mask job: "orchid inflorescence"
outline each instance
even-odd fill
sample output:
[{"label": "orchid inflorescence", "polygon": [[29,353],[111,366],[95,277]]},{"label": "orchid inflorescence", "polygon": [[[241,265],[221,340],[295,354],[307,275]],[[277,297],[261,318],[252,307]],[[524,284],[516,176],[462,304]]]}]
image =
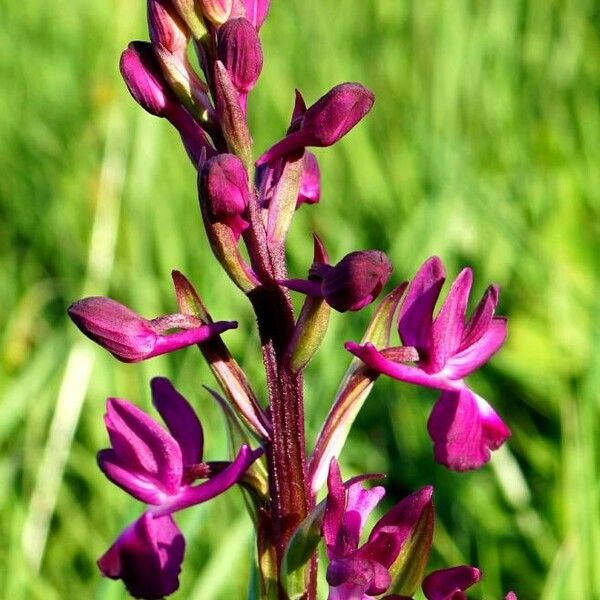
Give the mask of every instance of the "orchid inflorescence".
[{"label": "orchid inflorescence", "polygon": [[[428,258],[411,281],[399,284],[380,302],[360,343],[348,342],[344,346],[354,356],[310,454],[305,451],[303,373],[325,336],[331,311],[359,311],[376,300],[391,277],[392,264],[384,253],[376,250],[352,251],[336,263],[330,260],[323,241],[314,234],[314,257],[305,277],[289,278],[285,255],[287,233],[297,209],[320,201],[320,174],[317,158],[307,148],[334,145],[371,110],[375,96],[359,83],[339,84],[309,106],[296,90],[289,127],[284,136],[255,160],[247,118],[248,98],[260,75],[264,58],[258,33],[269,11],[269,0],[147,0],[150,42],[133,41],[121,56],[121,72],[132,97],[149,113],[166,119],[176,128],[196,171],[202,220],[213,253],[227,275],[248,298],[256,315],[268,389],[264,404],[220,336],[237,325],[236,321],[214,321],[192,284],[181,272],[172,272],[178,307],[175,313],[147,320],[112,298],[86,297],[69,307],[70,316],[82,332],[123,362],[136,362],[197,344],[222,389],[209,391],[225,414],[236,453],[228,460],[204,461],[202,425],[188,402],[165,377],[151,381],[152,401],[167,428],[125,399],[108,399],[105,420],[111,447],[98,453],[98,464],[108,479],[145,505],[140,517],[125,529],[97,563],[103,575],[121,580],[135,598],[162,598],[176,591],[186,543],[172,515],[209,500],[237,484],[244,492],[256,530],[257,598],[315,600],[318,545],[324,543],[329,600],[405,599],[413,597],[420,585],[427,600],[459,600],[480,577],[480,570],[464,564],[424,575],[434,531],[433,488],[426,486],[403,499],[379,519],[365,540],[365,522],[385,493],[384,487],[367,483],[383,475],[368,474],[344,482],[337,462],[350,428],[379,374],[441,392],[427,423],[436,461],[456,471],[480,468],[511,434],[493,408],[467,385],[464,378],[488,361],[506,339],[506,319],[495,316],[499,287],[491,285],[468,319],[466,315],[473,275],[468,267],[460,273],[434,316],[446,274],[440,258]],[[295,316],[289,291],[305,295],[299,315]],[[200,68],[196,71],[187,53],[192,45]],[[393,328],[398,329],[399,343],[392,341]]]}]

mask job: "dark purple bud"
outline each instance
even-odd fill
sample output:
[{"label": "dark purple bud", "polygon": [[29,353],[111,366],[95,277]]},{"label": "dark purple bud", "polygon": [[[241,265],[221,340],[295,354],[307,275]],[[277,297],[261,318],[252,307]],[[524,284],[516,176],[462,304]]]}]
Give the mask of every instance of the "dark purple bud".
[{"label": "dark purple bud", "polygon": [[176,105],[175,101],[169,89],[153,51],[151,44],[137,41],[130,43],[127,49],[122,53],[120,63],[120,70],[129,91],[138,104],[148,112],[156,116],[163,117]]},{"label": "dark purple bud", "polygon": [[319,270],[322,275],[321,289],[324,298],[331,307],[341,312],[359,310],[375,300],[388,280],[393,269],[391,263],[385,254],[379,251],[357,251],[346,255],[336,266],[321,265],[328,268],[315,269],[315,275]]},{"label": "dark purple bud", "polygon": [[344,83],[335,87],[307,109],[300,123],[292,127],[294,131],[278,142],[260,157],[256,163],[258,166],[290,154],[308,146],[325,147],[332,145],[352,129],[370,110],[374,102],[374,95],[366,88],[358,83]]},{"label": "dark purple bud", "polygon": [[249,198],[249,185],[247,172],[239,158],[231,154],[220,154],[207,161],[203,169],[201,177],[201,200],[206,203],[207,211],[209,218],[227,225],[232,231],[237,240],[242,232],[248,227],[248,223],[243,216],[248,206]]},{"label": "dark purple bud", "polygon": [[73,303],[68,310],[69,315],[80,330],[88,337],[106,349],[122,362],[135,362],[173,351],[191,345],[200,343],[238,325],[234,322],[219,322],[204,324],[193,317],[182,315],[170,315],[152,320],[145,319],[125,306],[109,298],[103,297],[88,297]]},{"label": "dark purple bud", "polygon": [[176,591],[179,586],[179,574],[185,551],[185,540],[171,516],[154,517],[148,513],[144,513],[137,521],[124,530],[114,544],[97,562],[99,568],[103,575],[112,579],[122,579],[132,597],[150,600],[160,599]]},{"label": "dark purple bud", "polygon": [[176,10],[172,5],[170,0],[148,0],[147,9],[147,15],[150,38],[153,45],[161,47],[173,54],[184,55],[190,35],[189,29],[179,16]]},{"label": "dark purple bud", "polygon": [[218,57],[225,67],[231,78],[233,84],[239,92],[246,94],[254,87],[260,75],[263,63],[263,58],[261,46],[256,30],[248,20],[243,18],[227,21],[218,31]]},{"label": "dark purple bud", "polygon": [[231,14],[234,1],[232,0],[199,0],[199,5],[205,18],[217,26],[227,22]]},{"label": "dark purple bud", "polygon": [[320,198],[320,171],[316,156],[310,152],[306,151],[304,155],[303,162],[303,168],[301,178],[299,194],[297,200],[297,205],[304,203],[314,204],[319,202]]}]

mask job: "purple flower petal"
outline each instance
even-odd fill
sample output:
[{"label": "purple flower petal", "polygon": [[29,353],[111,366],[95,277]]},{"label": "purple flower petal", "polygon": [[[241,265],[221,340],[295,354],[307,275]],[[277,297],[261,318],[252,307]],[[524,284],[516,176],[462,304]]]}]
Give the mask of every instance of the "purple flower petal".
[{"label": "purple flower petal", "polygon": [[463,592],[470,587],[479,581],[481,574],[479,570],[470,566],[465,565],[436,571],[434,571],[423,580],[422,588],[427,600],[464,600],[466,597]]},{"label": "purple flower petal", "polygon": [[340,470],[336,459],[334,457],[330,463],[327,482],[328,489],[328,493],[323,521],[323,534],[330,557],[338,553],[338,535],[343,521],[346,502],[346,491],[342,481]]},{"label": "purple flower petal", "polygon": [[303,160],[303,166],[297,203],[299,205],[303,203],[314,204],[319,202],[320,198],[320,171],[317,159],[313,153],[306,151]]},{"label": "purple flower petal", "polygon": [[433,486],[426,486],[406,497],[389,511],[375,524],[367,542],[363,547],[368,557],[380,563],[388,569],[393,565],[404,545],[411,535],[421,519],[423,513],[432,502]]},{"label": "purple flower petal", "polygon": [[443,377],[429,374],[418,367],[403,364],[395,362],[384,357],[372,344],[368,343],[363,345],[353,342],[345,342],[345,348],[359,358],[369,367],[379,373],[387,375],[395,379],[409,383],[444,390],[449,390],[456,389],[456,383]]},{"label": "purple flower petal", "polygon": [[193,409],[184,397],[178,393],[167,378],[157,377],[151,381],[151,387],[154,406],[158,411],[165,422],[171,434],[178,444],[181,450],[184,465],[189,465],[201,462],[203,453],[203,432],[201,424]]},{"label": "purple flower petal", "polygon": [[183,472],[181,449],[175,440],[155,421],[134,405],[124,400],[111,398],[107,402],[107,412],[105,416],[105,422],[119,466],[129,469],[133,474],[147,479],[168,494],[174,494],[179,490]]},{"label": "purple flower petal", "polygon": [[437,372],[443,368],[446,362],[460,346],[463,336],[465,325],[465,315],[472,282],[472,270],[466,267],[454,281],[444,303],[432,325],[431,332],[430,352],[426,359],[428,371]]},{"label": "purple flower petal", "polygon": [[172,513],[204,502],[224,492],[239,481],[253,462],[263,454],[263,449],[251,450],[248,446],[243,445],[234,461],[227,467],[207,481],[198,485],[182,489],[179,494],[168,499],[159,507],[152,509],[152,513],[156,516]]},{"label": "purple flower petal", "polygon": [[161,482],[154,478],[149,478],[146,473],[131,468],[131,463],[119,457],[112,448],[99,451],[97,458],[98,464],[101,469],[109,480],[121,488],[135,498],[147,504],[158,505],[165,500],[166,496],[165,492],[162,488]]},{"label": "purple flower petal", "polygon": [[400,337],[404,345],[417,347],[420,352],[427,350],[429,343],[429,336],[432,323],[432,316],[440,291],[445,279],[445,272],[444,267],[439,257],[435,256],[430,258],[422,265],[409,285],[407,293],[400,310],[398,328]]},{"label": "purple flower petal", "polygon": [[512,592],[508,592],[504,600],[518,600],[518,599],[515,593],[511,591]]},{"label": "purple flower petal", "polygon": [[343,537],[348,547],[353,549],[357,548],[360,541],[360,536],[367,519],[375,507],[385,495],[385,490],[382,486],[378,486],[368,489],[363,488],[362,483],[358,482],[349,486],[347,490],[346,505],[342,526],[344,533]]},{"label": "purple flower petal", "polygon": [[507,320],[503,317],[494,317],[488,327],[485,333],[474,343],[460,352],[451,357],[447,362],[444,368],[444,373],[449,377],[453,379],[461,379],[474,371],[487,362],[502,346],[507,336]]},{"label": "purple flower petal", "polygon": [[243,0],[245,7],[246,17],[254,26],[258,30],[260,29],[267,16],[270,5],[270,0]]},{"label": "purple flower petal", "polygon": [[376,561],[360,558],[360,551],[354,555],[347,558],[333,559],[328,567],[326,578],[332,588],[337,588],[337,598],[363,598],[363,594],[369,596],[378,595],[386,591],[392,582],[388,570]]},{"label": "purple flower petal", "polygon": [[478,468],[489,461],[492,450],[497,449],[510,435],[510,431],[490,405],[482,398],[466,387],[457,391],[443,391],[432,411],[427,424],[429,434],[434,443],[434,453],[437,462],[457,471],[462,471]]},{"label": "purple flower petal", "polygon": [[185,540],[171,516],[153,518],[147,511],[134,523],[124,530],[114,544],[98,561],[98,567],[104,576],[114,579],[122,579],[132,597],[150,600],[157,600],[174,592],[179,586],[178,578],[185,549]]},{"label": "purple flower petal", "polygon": [[238,324],[236,321],[218,321],[213,323],[201,325],[192,329],[188,329],[165,335],[159,337],[153,350],[147,358],[156,356],[178,350],[194,344],[200,344],[222,333],[227,330],[237,328]]},{"label": "purple flower petal", "polygon": [[465,327],[463,338],[458,351],[462,351],[477,341],[487,330],[491,322],[496,307],[498,302],[499,288],[497,285],[490,285],[484,294],[482,298]]}]

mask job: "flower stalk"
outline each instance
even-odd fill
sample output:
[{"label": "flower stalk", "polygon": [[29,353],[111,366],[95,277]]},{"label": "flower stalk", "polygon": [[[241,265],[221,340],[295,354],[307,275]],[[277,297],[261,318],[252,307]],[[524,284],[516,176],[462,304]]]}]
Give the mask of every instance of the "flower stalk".
[{"label": "flower stalk", "polygon": [[[269,9],[270,0],[148,0],[149,42],[132,42],[121,56],[121,73],[134,100],[151,115],[167,119],[177,130],[197,175],[200,214],[211,249],[222,270],[248,299],[255,313],[265,374],[266,398],[263,403],[221,336],[238,325],[236,321],[215,321],[192,284],[178,270],[172,273],[179,311],[148,320],[113,299],[93,297],[74,302],[68,313],[83,333],[123,362],[137,362],[197,344],[221,391],[206,387],[225,415],[231,445],[230,460],[204,461],[202,424],[184,397],[164,377],[152,380],[153,401],[167,428],[124,399],[108,399],[105,421],[111,446],[98,454],[99,466],[110,481],[147,506],[138,519],[125,530],[97,563],[104,576],[122,580],[134,598],[159,599],[176,591],[186,543],[172,515],[217,497],[239,483],[256,530],[256,567],[260,600],[317,600],[317,545],[324,542],[329,600],[411,599],[420,584],[428,600],[464,598],[464,590],[479,580],[480,571],[465,565],[423,576],[433,537],[433,488],[425,483],[378,520],[367,540],[360,543],[367,517],[385,493],[383,486],[365,487],[365,482],[381,476],[365,475],[343,482],[338,460],[355,418],[380,374],[442,392],[427,423],[437,461],[453,470],[479,469],[508,437],[510,432],[490,405],[468,387],[463,378],[484,364],[501,346],[506,336],[506,319],[493,316],[498,300],[498,286],[490,286],[469,320],[465,316],[473,273],[466,268],[457,278],[435,318],[433,312],[445,278],[444,266],[436,256],[426,261],[411,282],[400,282],[380,302],[360,344],[348,341],[344,347],[354,356],[311,452],[306,446],[303,375],[326,333],[331,309],[343,313],[363,310],[377,299],[393,273],[391,260],[380,250],[354,250],[332,265],[323,243],[315,233],[313,259],[306,278],[290,277],[286,259],[287,236],[297,210],[321,201],[320,171],[317,159],[307,148],[333,146],[370,112],[375,96],[360,83],[341,83],[308,106],[297,89],[288,131],[257,158],[248,121],[248,98],[262,71],[263,53],[259,33]],[[202,74],[196,73],[186,55],[190,43],[197,51]],[[307,296],[297,316],[289,293],[299,292]],[[391,346],[391,330],[397,325],[401,346]],[[316,505],[316,497],[327,481],[326,499]]]}]

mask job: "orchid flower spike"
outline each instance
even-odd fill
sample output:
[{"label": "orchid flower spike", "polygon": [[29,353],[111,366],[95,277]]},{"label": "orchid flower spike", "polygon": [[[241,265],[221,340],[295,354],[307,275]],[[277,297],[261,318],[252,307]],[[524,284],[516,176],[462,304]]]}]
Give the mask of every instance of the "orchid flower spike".
[{"label": "orchid flower spike", "polygon": [[334,266],[325,262],[314,262],[309,271],[309,276],[307,280],[295,279],[280,281],[280,284],[288,288],[314,297],[323,298],[331,307],[340,312],[357,311],[363,308],[375,300],[389,279],[393,268],[390,261],[383,252],[372,250],[366,251],[356,251],[349,254]]},{"label": "orchid flower spike", "polygon": [[[199,420],[191,407],[166,378],[154,378],[151,383],[154,405],[165,421],[168,431],[138,408],[125,400],[112,398],[108,400],[105,421],[112,447],[98,452],[98,463],[107,478],[132,496],[150,506],[138,521],[126,528],[106,554],[97,562],[104,576],[122,579],[134,597],[154,599],[172,593],[178,586],[178,575],[183,557],[185,543],[171,516],[175,512],[205,502],[222,493],[241,480],[249,466],[262,454],[262,449],[254,450],[243,444],[233,462],[203,462],[203,430]],[[208,479],[201,484],[193,485],[197,479]]]},{"label": "orchid flower spike", "polygon": [[206,324],[195,317],[179,314],[167,315],[151,320],[147,320],[123,305],[108,297],[88,297],[73,303],[68,310],[69,316],[81,331],[120,360],[127,363],[136,362],[167,353],[192,345],[201,343],[227,330],[238,327],[236,321],[222,321]]},{"label": "orchid flower spike", "polygon": [[491,451],[497,449],[510,435],[510,431],[490,405],[467,386],[463,378],[485,364],[500,348],[508,335],[506,318],[494,316],[499,290],[496,285],[489,286],[469,320],[465,317],[472,281],[472,272],[467,267],[458,275],[436,317],[432,315],[446,276],[444,267],[439,257],[432,257],[424,263],[411,282],[400,310],[398,329],[403,346],[416,348],[419,358],[414,365],[403,364],[386,355],[386,349],[379,351],[371,344],[360,345],[349,341],[345,347],[373,370],[399,380],[441,390],[441,394],[429,418],[428,431],[433,441],[436,460],[449,468],[460,471],[477,468],[489,461]]},{"label": "orchid flower spike", "polygon": [[409,496],[394,507],[375,524],[366,542],[359,547],[362,530],[369,515],[386,492],[380,485],[366,490],[360,481],[344,485],[337,462],[334,458],[330,465],[328,480],[328,493],[323,521],[323,532],[329,564],[326,577],[330,586],[328,600],[361,600],[385,593],[392,583],[391,569],[405,547],[411,540],[419,524],[425,522],[430,535],[425,536],[426,542],[420,551],[427,556],[429,552],[433,528],[432,511],[432,486],[425,487]]},{"label": "orchid flower spike", "polygon": [[354,127],[372,108],[374,101],[374,95],[367,88],[357,83],[343,83],[333,88],[315,103],[298,116],[295,126],[291,128],[287,135],[268,150],[257,160],[256,165],[260,166],[304,149],[308,146],[325,147],[333,145]]}]

